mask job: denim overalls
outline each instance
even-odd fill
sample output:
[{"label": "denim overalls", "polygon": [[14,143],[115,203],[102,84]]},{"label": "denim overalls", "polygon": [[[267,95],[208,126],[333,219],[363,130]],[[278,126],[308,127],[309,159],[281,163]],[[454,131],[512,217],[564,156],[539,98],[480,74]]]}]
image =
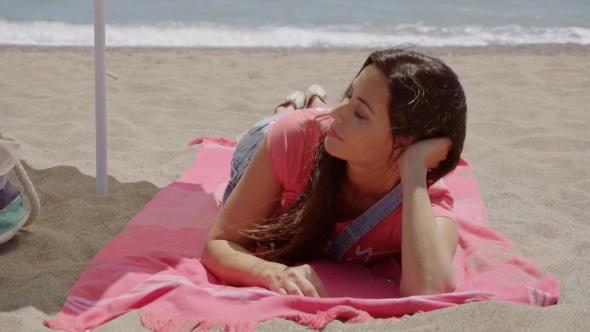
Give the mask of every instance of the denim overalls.
[{"label": "denim overalls", "polygon": [[245,131],[237,144],[231,164],[231,179],[227,186],[223,198],[222,203],[223,205],[237,184],[253,157],[260,143],[268,131],[268,127],[269,123],[274,121],[287,113],[279,113],[260,121],[247,131]]}]

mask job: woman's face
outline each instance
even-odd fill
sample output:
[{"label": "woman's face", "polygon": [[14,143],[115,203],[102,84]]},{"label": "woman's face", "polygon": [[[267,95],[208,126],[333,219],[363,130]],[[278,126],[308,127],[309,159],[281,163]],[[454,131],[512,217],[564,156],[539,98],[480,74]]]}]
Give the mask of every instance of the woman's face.
[{"label": "woman's face", "polygon": [[333,120],[325,139],[325,149],[331,155],[362,167],[378,168],[391,161],[393,146],[393,142],[388,111],[388,107],[390,98],[387,79],[381,71],[374,65],[369,65],[363,69],[353,82],[349,98],[344,99],[342,103],[332,109],[331,114]]}]

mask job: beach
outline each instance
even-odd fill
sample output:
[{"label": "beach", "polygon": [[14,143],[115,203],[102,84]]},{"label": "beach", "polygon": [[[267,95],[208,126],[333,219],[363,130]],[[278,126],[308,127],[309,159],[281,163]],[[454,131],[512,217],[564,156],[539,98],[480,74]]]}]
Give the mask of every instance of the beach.
[{"label": "beach", "polygon": [[[19,139],[22,145],[22,161],[42,201],[41,218],[0,247],[0,331],[50,331],[43,324],[43,318],[55,318],[85,264],[119,232],[161,188],[175,181],[192,163],[199,148],[187,146],[191,139],[201,136],[233,138],[265,116],[270,115],[287,93],[318,83],[326,89],[330,104],[336,104],[368,55],[368,50],[325,48],[300,49],[232,48],[109,48],[107,55],[108,162],[109,196],[95,196],[94,55],[89,47],[0,46],[0,130]],[[490,330],[577,331],[590,329],[590,73],[590,45],[534,45],[470,47],[422,47],[417,50],[440,57],[459,75],[468,99],[468,133],[463,157],[473,165],[490,226],[505,235],[515,246],[515,251],[538,262],[545,271],[555,275],[561,284],[561,296],[557,305],[543,308],[496,302],[473,303],[406,317],[398,321],[349,324],[337,321],[329,324],[324,331],[466,330],[471,331]],[[138,312],[131,312],[95,329],[99,331],[143,331]],[[261,324],[258,331],[299,331],[305,328],[287,320],[275,319]],[[13,172],[9,180],[19,188]]]}]

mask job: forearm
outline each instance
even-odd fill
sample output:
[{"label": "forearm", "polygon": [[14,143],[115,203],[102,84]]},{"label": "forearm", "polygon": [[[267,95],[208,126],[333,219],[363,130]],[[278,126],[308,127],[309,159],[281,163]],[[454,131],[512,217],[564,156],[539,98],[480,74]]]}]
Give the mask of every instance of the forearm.
[{"label": "forearm", "polygon": [[433,294],[453,291],[455,287],[455,280],[452,265],[452,258],[439,232],[432,209],[426,181],[426,167],[420,163],[410,163],[401,171],[403,194],[402,230],[402,276],[400,286],[400,291],[404,296],[426,294]]},{"label": "forearm", "polygon": [[225,282],[229,284],[244,286],[256,286],[269,288],[271,274],[276,276],[276,272],[286,269],[286,266],[278,263],[269,262],[253,255],[240,245],[232,241],[217,239],[211,239],[207,241],[201,260],[204,266],[216,276]]}]

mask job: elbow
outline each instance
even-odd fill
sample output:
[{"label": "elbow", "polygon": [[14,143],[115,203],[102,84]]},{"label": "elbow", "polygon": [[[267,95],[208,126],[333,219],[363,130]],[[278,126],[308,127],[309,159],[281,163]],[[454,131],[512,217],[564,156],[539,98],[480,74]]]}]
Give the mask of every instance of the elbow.
[{"label": "elbow", "polygon": [[445,280],[432,281],[412,282],[406,282],[402,279],[400,286],[400,293],[402,297],[414,296],[435,295],[447,293],[451,293],[455,291],[457,287],[456,282],[454,276]]},{"label": "elbow", "polygon": [[206,268],[210,268],[210,264],[212,260],[212,258],[210,248],[209,246],[211,242],[212,241],[208,240],[205,243],[205,245],[202,253],[200,258],[201,262]]}]

